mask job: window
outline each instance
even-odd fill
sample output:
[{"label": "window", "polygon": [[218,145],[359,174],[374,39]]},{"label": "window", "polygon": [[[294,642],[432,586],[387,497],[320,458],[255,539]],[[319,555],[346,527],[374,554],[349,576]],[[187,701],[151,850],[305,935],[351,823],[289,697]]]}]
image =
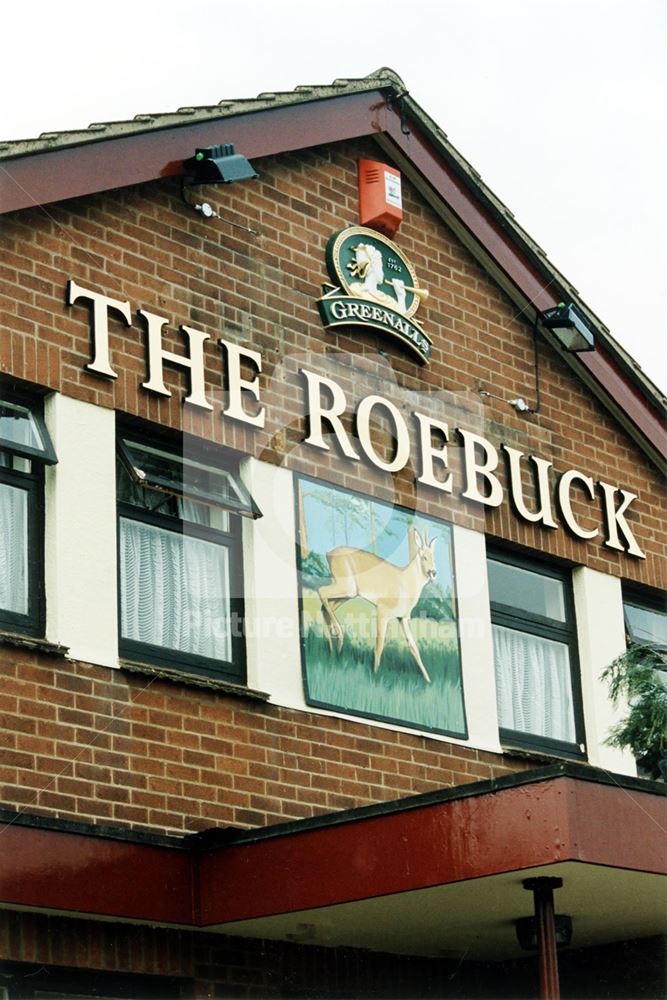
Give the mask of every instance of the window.
[{"label": "window", "polygon": [[498,709],[501,741],[505,744],[569,756],[581,756],[584,750],[580,691],[579,687],[574,610],[568,575],[556,569],[494,553],[488,560],[488,567]]},{"label": "window", "polygon": [[56,457],[39,408],[12,393],[0,391],[0,630],[29,635],[42,635],[44,627],[43,539],[43,465],[56,463]]},{"label": "window", "polygon": [[633,644],[651,646],[663,652],[667,652],[667,602],[636,595],[624,593],[624,610],[626,631],[629,642]]},{"label": "window", "polygon": [[238,471],[222,454],[196,439],[185,438],[179,448],[143,439],[143,435],[130,433],[120,438],[117,483],[119,522],[120,630],[121,652],[127,658],[241,681],[245,679],[242,636],[242,588],[240,538],[240,516],[261,516],[238,476]]}]

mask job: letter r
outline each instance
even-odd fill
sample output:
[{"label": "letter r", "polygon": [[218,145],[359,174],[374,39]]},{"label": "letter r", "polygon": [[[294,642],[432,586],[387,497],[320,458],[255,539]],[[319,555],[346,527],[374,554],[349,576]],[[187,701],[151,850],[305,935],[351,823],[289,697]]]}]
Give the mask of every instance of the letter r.
[{"label": "letter r", "polygon": [[[333,431],[343,453],[350,459],[359,460],[359,456],[353,448],[342,424],[340,417],[345,412],[347,404],[344,392],[336,382],[306,369],[300,369],[301,373],[306,379],[308,396],[307,400],[308,432],[305,443],[329,451],[329,444],[324,440],[322,423],[326,420]],[[326,388],[331,396],[331,405],[326,409],[322,403],[322,387]]]}]

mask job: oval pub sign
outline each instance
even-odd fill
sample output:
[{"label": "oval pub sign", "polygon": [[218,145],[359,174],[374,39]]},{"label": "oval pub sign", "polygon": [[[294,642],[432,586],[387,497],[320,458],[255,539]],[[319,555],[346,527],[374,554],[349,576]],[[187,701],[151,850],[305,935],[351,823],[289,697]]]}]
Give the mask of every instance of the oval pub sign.
[{"label": "oval pub sign", "polygon": [[381,234],[361,226],[352,226],[333,234],[327,243],[326,262],[331,281],[336,284],[323,286],[324,295],[316,302],[325,328],[354,325],[374,328],[400,340],[407,347],[416,353],[422,363],[428,363],[432,342],[413,317],[422,302],[428,298],[428,290],[418,286],[415,272],[411,263],[393,242]]}]

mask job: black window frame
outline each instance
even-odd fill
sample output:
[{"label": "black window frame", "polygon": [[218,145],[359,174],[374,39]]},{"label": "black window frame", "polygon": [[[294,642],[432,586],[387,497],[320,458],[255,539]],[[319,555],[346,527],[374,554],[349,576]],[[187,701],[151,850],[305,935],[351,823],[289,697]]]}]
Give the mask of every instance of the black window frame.
[{"label": "black window frame", "polygon": [[627,605],[642,610],[667,615],[667,594],[648,593],[630,586],[623,585],[622,591],[624,622],[627,646],[636,645],[646,646],[654,649],[664,656],[667,652],[667,644],[658,643],[645,639],[639,639],[634,636],[632,623],[628,620]]},{"label": "black window frame", "polygon": [[[227,511],[228,530],[214,528],[156,510],[149,511],[118,498],[117,480],[117,556],[119,653],[122,660],[175,670],[186,679],[189,674],[243,685],[247,683],[244,619],[244,589],[242,531],[242,515],[234,508],[221,503],[215,506]],[[123,605],[121,552],[122,547],[121,522],[124,518],[217,544],[225,548],[228,554],[231,660],[219,660],[184,651],[142,642],[124,637],[122,627]],[[141,482],[128,464],[128,450],[121,442],[130,438],[180,457],[190,441],[196,449],[199,461],[209,460],[212,466],[223,468],[240,483],[238,456],[221,447],[185,434],[171,436],[131,424],[117,423],[117,471],[120,466],[139,490],[146,490],[148,494],[165,499],[179,495],[178,491],[164,489],[161,485]],[[255,518],[262,515],[252,501],[246,516]],[[192,499],[184,490],[180,495],[186,499]]]},{"label": "black window frame", "polygon": [[[0,437],[0,484],[24,491],[27,495],[27,611],[23,613],[0,607],[0,632],[40,639],[45,634],[46,616],[45,572],[45,466],[57,464],[57,458],[43,416],[43,398],[0,383],[0,402],[28,410],[32,416],[43,446],[38,448]],[[28,469],[22,468],[27,463]]]},{"label": "black window frame", "polygon": [[539,734],[534,734],[499,726],[499,737],[503,748],[530,751],[577,760],[586,759],[585,733],[577,625],[571,570],[549,563],[504,550],[491,547],[487,549],[487,573],[489,560],[498,562],[558,581],[562,586],[565,622],[563,622],[493,600],[489,583],[491,624],[566,644],[569,654],[570,680],[575,736],[574,742],[559,740]]}]

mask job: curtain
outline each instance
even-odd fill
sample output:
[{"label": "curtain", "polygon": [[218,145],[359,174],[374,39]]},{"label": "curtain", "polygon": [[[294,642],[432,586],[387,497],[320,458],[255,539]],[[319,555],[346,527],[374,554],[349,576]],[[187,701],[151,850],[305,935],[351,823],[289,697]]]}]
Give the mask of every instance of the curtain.
[{"label": "curtain", "polygon": [[494,625],[493,632],[497,698],[500,727],[509,729],[573,743],[575,739],[574,715],[572,699],[569,651],[565,644],[533,635]]},{"label": "curtain", "polygon": [[219,660],[231,661],[230,610],[228,550],[223,546],[128,519],[121,518],[121,625],[123,638]]},{"label": "curtain", "polygon": [[28,539],[27,535],[28,493],[24,490],[0,483],[0,608],[15,613],[28,614]]}]

